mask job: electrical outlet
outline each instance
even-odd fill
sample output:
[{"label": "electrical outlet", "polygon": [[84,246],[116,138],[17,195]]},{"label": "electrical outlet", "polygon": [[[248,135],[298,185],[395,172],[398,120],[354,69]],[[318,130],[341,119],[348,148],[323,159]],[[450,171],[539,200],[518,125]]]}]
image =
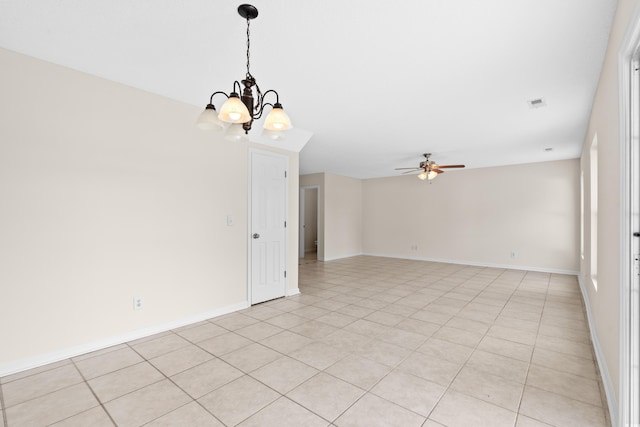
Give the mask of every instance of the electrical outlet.
[{"label": "electrical outlet", "polygon": [[143,298],[141,297],[134,297],[133,300],[133,309],[135,310],[139,310],[143,308]]},{"label": "electrical outlet", "polygon": [[417,251],[418,249],[418,245],[414,244],[415,245],[411,245],[411,250],[413,251]]}]

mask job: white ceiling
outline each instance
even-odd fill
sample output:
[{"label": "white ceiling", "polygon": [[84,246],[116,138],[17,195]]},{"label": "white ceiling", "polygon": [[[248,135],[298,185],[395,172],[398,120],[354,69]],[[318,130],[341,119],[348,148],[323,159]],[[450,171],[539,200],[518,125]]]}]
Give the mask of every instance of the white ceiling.
[{"label": "white ceiling", "polygon": [[[616,0],[413,0],[409,1],[317,0],[252,0],[261,15],[251,23],[251,71],[263,91],[275,88],[295,127],[314,132],[301,154],[300,174],[327,172],[360,178],[398,175],[394,168],[418,165],[423,152],[431,152],[438,164],[465,163],[469,168],[573,158],[579,157],[616,6]],[[1,0],[0,5],[0,46],[204,108],[213,90],[231,91],[233,81],[243,79],[246,69],[245,23],[236,10],[241,1],[203,0]],[[548,106],[531,110],[526,101],[543,97]],[[33,100],[54,104],[56,100]]]}]

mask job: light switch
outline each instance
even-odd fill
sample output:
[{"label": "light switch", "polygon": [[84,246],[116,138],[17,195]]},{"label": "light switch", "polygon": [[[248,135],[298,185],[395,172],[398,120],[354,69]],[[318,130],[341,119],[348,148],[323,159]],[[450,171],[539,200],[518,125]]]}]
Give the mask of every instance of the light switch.
[{"label": "light switch", "polygon": [[227,215],[227,226],[232,226],[234,223],[233,216],[231,215]]}]

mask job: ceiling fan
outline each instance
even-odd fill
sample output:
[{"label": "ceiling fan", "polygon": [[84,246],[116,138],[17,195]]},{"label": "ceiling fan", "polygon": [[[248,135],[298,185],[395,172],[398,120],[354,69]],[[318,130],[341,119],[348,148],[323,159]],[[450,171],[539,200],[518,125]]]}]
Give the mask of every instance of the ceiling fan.
[{"label": "ceiling fan", "polygon": [[434,161],[430,160],[431,153],[426,153],[422,155],[425,157],[425,160],[421,162],[418,167],[408,168],[395,168],[395,170],[407,170],[401,174],[408,174],[420,171],[417,177],[422,180],[428,179],[431,180],[438,176],[441,173],[445,172],[441,169],[452,168],[464,168],[466,165],[437,165]]}]

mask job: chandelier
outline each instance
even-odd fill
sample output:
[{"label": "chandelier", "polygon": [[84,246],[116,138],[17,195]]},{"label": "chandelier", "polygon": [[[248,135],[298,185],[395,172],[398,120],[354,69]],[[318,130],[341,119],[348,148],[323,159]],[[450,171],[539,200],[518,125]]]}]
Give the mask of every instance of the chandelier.
[{"label": "chandelier", "polygon": [[[233,89],[229,94],[221,91],[214,92],[204,110],[200,115],[196,123],[199,128],[206,130],[216,130],[221,131],[226,129],[225,136],[231,139],[240,139],[245,138],[252,126],[254,120],[260,119],[265,111],[265,107],[270,106],[271,110],[264,120],[264,134],[274,139],[279,139],[283,137],[282,132],[292,128],[290,119],[284,111],[277,92],[272,89],[262,92],[250,71],[250,21],[258,16],[257,8],[249,4],[243,4],[238,7],[238,12],[241,17],[246,19],[247,29],[246,77],[240,82],[234,80]],[[218,113],[213,103],[213,98],[217,95],[223,95],[227,98]],[[265,97],[271,94],[275,95],[275,103],[266,102]],[[254,98],[253,87],[255,87],[256,94]],[[242,89],[242,96],[238,95]]]}]

